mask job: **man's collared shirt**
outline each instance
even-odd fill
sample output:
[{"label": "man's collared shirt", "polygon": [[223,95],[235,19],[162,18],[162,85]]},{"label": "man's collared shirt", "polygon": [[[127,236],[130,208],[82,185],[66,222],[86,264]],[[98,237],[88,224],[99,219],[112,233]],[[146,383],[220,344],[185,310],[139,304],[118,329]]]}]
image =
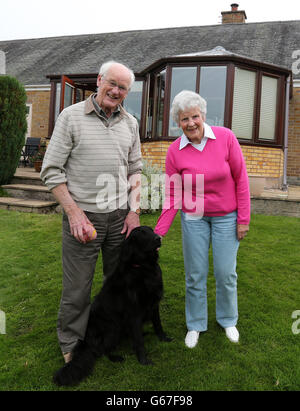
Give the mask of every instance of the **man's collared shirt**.
[{"label": "man's collared shirt", "polygon": [[102,121],[108,124],[118,115],[120,114],[120,107],[118,106],[109,118],[106,114],[105,112],[99,105],[96,100],[96,94],[95,94],[93,95],[92,96],[92,101],[96,112]]},{"label": "man's collared shirt", "polygon": [[204,136],[201,141],[201,143],[197,144],[193,143],[187,138],[185,134],[182,134],[180,143],[179,150],[181,150],[189,144],[190,144],[200,151],[204,151],[203,150],[208,140],[208,138],[212,139],[216,139],[216,137],[212,129],[208,124],[204,123]]}]

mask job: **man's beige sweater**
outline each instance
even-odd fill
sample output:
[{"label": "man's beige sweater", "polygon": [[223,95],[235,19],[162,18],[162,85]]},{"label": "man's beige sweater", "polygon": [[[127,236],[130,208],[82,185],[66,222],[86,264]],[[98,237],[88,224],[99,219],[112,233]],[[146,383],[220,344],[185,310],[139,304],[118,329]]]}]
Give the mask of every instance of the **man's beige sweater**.
[{"label": "man's beige sweater", "polygon": [[94,108],[91,97],[85,101],[72,105],[63,110],[57,120],[54,131],[46,152],[41,173],[41,178],[48,188],[52,189],[62,183],[66,183],[71,196],[81,209],[92,212],[109,212],[115,209],[127,207],[129,185],[128,176],[141,173],[142,166],[138,123],[134,117],[125,111],[122,107],[119,115],[106,125],[99,118]]}]

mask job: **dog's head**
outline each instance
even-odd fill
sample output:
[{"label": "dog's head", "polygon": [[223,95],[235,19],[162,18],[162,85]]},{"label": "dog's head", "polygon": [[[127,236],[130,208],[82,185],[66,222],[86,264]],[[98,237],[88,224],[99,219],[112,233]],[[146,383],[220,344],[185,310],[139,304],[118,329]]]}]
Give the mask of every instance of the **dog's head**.
[{"label": "dog's head", "polygon": [[155,234],[152,228],[147,226],[140,226],[133,229],[128,237],[124,242],[122,250],[121,258],[124,263],[130,263],[134,265],[141,265],[147,263],[149,264],[157,262],[158,258],[158,249],[161,245],[161,240],[159,236]]}]

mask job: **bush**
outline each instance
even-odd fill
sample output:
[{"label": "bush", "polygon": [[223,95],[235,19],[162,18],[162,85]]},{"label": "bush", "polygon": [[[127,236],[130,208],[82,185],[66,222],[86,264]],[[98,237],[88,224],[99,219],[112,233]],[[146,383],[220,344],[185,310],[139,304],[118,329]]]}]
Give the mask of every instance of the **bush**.
[{"label": "bush", "polygon": [[141,209],[142,213],[147,214],[151,214],[157,211],[157,210],[161,210],[164,196],[164,175],[161,169],[157,166],[152,164],[144,158],[143,161],[142,177],[141,198]]},{"label": "bush", "polygon": [[0,184],[8,184],[13,177],[19,162],[22,148],[25,142],[25,136],[27,128],[26,113],[26,94],[24,88],[17,79],[10,76],[0,76]]}]

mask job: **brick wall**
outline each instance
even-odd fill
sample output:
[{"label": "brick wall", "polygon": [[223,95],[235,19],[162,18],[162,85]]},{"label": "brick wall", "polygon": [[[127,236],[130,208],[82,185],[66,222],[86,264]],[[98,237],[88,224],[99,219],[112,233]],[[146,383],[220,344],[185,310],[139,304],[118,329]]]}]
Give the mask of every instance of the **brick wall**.
[{"label": "brick wall", "polygon": [[167,141],[154,141],[152,142],[146,142],[141,144],[142,157],[146,159],[148,161],[153,165],[158,166],[161,170],[165,171],[165,160],[167,151],[169,146],[171,142]]},{"label": "brick wall", "polygon": [[27,103],[32,105],[32,113],[31,130],[30,137],[39,137],[44,138],[48,137],[48,122],[49,118],[50,96],[50,90],[44,91],[26,91],[27,97]]},{"label": "brick wall", "polygon": [[[266,188],[280,188],[282,184],[284,156],[282,149],[250,146],[241,146],[246,163],[250,182],[251,194],[258,194]],[[164,141],[142,142],[142,156],[154,165],[156,165],[161,168],[164,173],[165,170],[165,159],[168,148],[171,142]]]},{"label": "brick wall", "polygon": [[290,102],[289,111],[289,120],[288,143],[288,150],[287,173],[287,179],[289,184],[295,184],[300,185],[300,88],[293,88],[293,97]]},{"label": "brick wall", "polygon": [[261,147],[247,146],[241,146],[243,153],[247,166],[247,171],[249,176],[276,178],[282,178],[283,174],[283,165],[284,157],[282,149],[274,148]]},{"label": "brick wall", "polygon": [[222,16],[222,24],[230,24],[245,23],[246,18],[247,19],[245,11],[232,11],[230,12],[221,12]]}]

